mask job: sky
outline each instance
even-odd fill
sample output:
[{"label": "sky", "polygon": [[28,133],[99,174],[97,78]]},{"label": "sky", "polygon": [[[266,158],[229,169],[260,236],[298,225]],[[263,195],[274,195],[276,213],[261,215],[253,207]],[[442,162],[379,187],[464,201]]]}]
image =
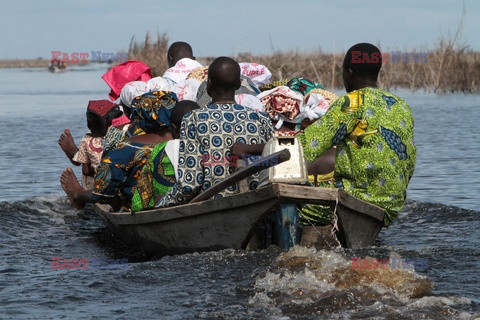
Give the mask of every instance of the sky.
[{"label": "sky", "polygon": [[243,0],[239,1],[217,0],[140,0],[136,1],[120,0],[39,1],[33,0],[0,0],[0,59],[10,59],[51,58],[51,50],[69,53],[99,51],[103,53],[127,51],[132,37],[142,43],[148,31],[153,35],[166,33],[170,41],[185,41],[191,44],[197,57],[233,56],[243,52],[255,54],[269,54],[275,51],[287,51],[339,53],[344,52],[357,42],[370,42],[379,46],[382,51],[427,51],[432,49],[440,37],[456,34],[465,7],[461,44],[469,45],[471,49],[480,51],[480,0],[375,0],[349,1],[299,0],[295,1],[273,0]]}]

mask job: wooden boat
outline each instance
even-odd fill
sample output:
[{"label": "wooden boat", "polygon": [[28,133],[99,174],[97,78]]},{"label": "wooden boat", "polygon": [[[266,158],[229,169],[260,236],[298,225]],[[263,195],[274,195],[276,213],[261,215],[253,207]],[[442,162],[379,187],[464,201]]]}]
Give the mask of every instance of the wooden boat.
[{"label": "wooden boat", "polygon": [[66,70],[66,65],[64,64],[50,64],[48,68],[49,71],[53,73],[65,72]]},{"label": "wooden boat", "polygon": [[[319,188],[302,185],[294,185],[283,183],[272,183],[258,189],[219,199],[210,199],[178,206],[138,212],[134,214],[127,212],[111,212],[108,205],[95,205],[95,210],[106,222],[112,233],[128,246],[144,252],[149,256],[159,256],[224,249],[224,248],[245,249],[257,249],[265,242],[257,227],[281,204],[303,204],[307,203],[327,205],[334,209],[338,220],[338,227],[334,234],[343,247],[358,248],[372,245],[383,226],[384,210],[376,206],[355,198],[341,189]],[[305,228],[303,237],[307,240],[302,245],[320,247],[333,244],[332,226]]]}]

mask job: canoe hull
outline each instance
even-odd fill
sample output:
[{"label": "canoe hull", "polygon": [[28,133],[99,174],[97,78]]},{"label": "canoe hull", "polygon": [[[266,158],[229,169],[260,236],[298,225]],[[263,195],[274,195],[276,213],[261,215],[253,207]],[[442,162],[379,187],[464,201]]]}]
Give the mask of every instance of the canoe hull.
[{"label": "canoe hull", "polygon": [[[106,222],[113,234],[128,246],[142,251],[149,256],[159,256],[224,249],[228,248],[239,249],[254,249],[261,246],[256,231],[261,222],[280,204],[305,203],[313,203],[329,205],[336,209],[339,223],[338,237],[344,247],[354,248],[372,245],[383,226],[383,210],[377,207],[354,198],[338,189],[328,189],[275,183],[255,190],[224,198],[172,207],[139,212],[133,214],[126,212],[108,212],[109,206],[103,205],[94,206],[95,210]],[[256,238],[256,242],[251,240]]]}]

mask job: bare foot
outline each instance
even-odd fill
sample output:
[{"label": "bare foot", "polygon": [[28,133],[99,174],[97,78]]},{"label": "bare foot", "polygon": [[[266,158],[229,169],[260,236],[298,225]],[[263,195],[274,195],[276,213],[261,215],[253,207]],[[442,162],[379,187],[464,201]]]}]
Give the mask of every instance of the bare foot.
[{"label": "bare foot", "polygon": [[78,150],[78,148],[75,144],[73,137],[69,129],[65,129],[63,133],[60,136],[58,142],[61,148],[69,159],[71,160],[74,156]]},{"label": "bare foot", "polygon": [[63,189],[67,195],[71,203],[75,208],[79,209],[84,208],[85,204],[77,199],[80,193],[84,191],[77,179],[76,175],[71,168],[67,168],[61,175],[60,180],[61,185]]}]

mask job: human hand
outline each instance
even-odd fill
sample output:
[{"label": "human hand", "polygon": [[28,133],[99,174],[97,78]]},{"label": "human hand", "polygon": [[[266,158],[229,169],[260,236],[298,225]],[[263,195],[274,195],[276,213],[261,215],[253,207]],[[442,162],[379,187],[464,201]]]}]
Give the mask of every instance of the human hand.
[{"label": "human hand", "polygon": [[243,155],[248,153],[248,149],[249,145],[243,143],[237,142],[235,143],[234,143],[230,149],[232,157],[233,156],[240,157]]}]

